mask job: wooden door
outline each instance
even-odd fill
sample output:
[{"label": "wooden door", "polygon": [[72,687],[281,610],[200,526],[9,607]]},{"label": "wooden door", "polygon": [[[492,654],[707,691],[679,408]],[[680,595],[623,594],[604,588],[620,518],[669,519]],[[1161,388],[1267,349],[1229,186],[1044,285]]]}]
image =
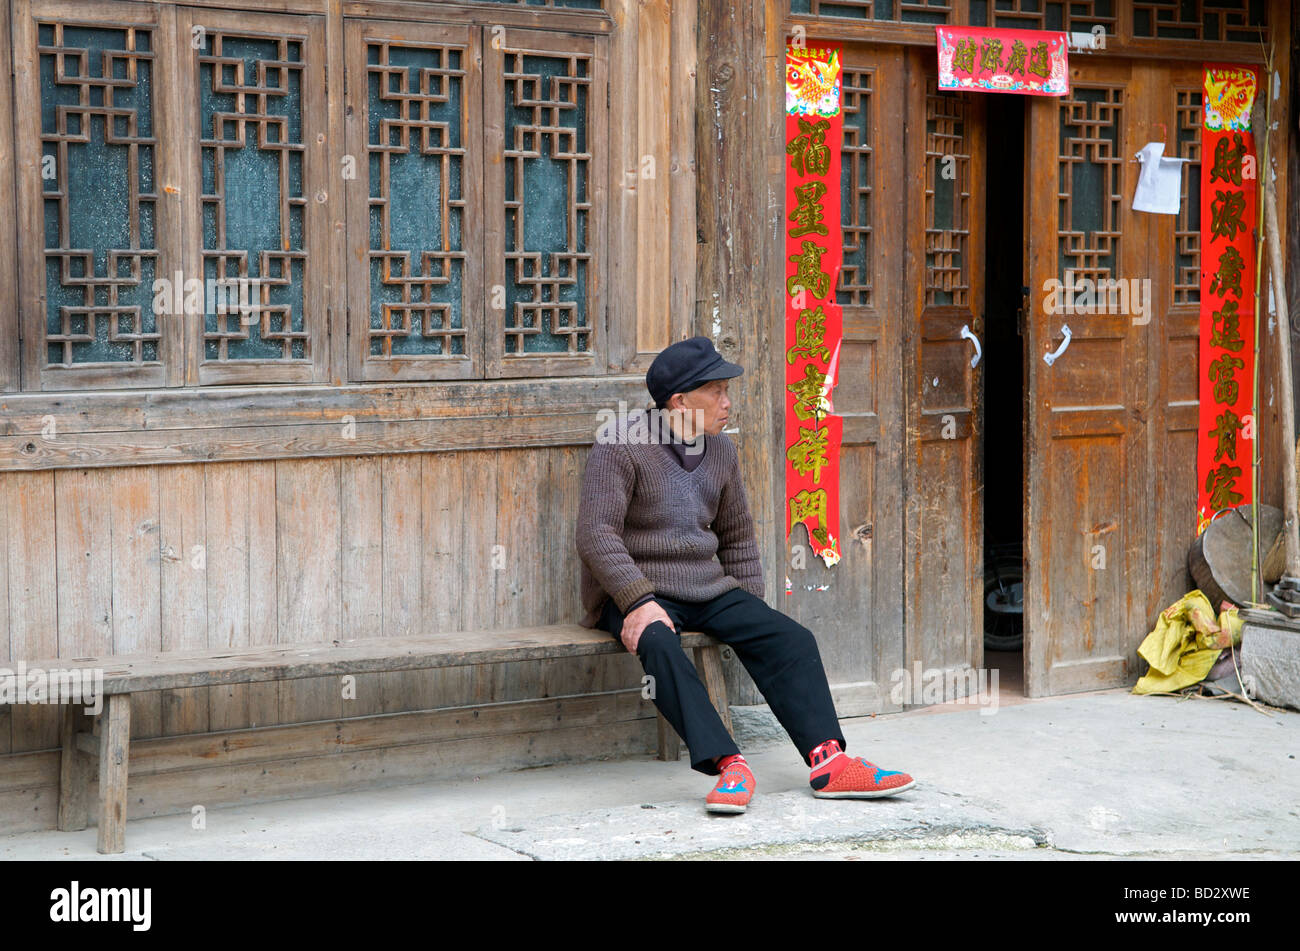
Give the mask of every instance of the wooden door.
[{"label": "wooden door", "polygon": [[903,664],[902,556],[903,540],[901,459],[904,434],[901,325],[904,222],[903,191],[895,185],[903,175],[903,137],[906,81],[905,58],[901,50],[861,44],[844,45],[841,216],[844,256],[836,291],[843,315],[839,382],[833,394],[835,411],[844,418],[840,463],[840,515],[841,561],[831,570],[809,554],[806,532],[798,526],[788,539],[787,593],[781,609],[818,634],[821,653],[839,716],[857,716],[902,708],[891,696],[891,677]]},{"label": "wooden door", "polygon": [[[1156,477],[1157,459],[1165,470],[1195,472],[1195,416],[1195,317],[1184,298],[1173,308],[1176,281],[1164,273],[1177,259],[1171,220],[1130,209],[1139,166],[1130,159],[1147,142],[1178,131],[1176,78],[1186,87],[1185,67],[1100,60],[1072,67],[1070,95],[1030,103],[1025,148],[1029,172],[1025,222],[1030,256],[1026,428],[1027,541],[1025,603],[1027,693],[1034,697],[1123,685],[1137,662],[1135,650],[1150,625],[1152,593],[1172,586],[1163,583],[1176,541],[1160,555],[1161,539],[1193,539],[1194,523],[1180,533],[1177,512],[1169,506],[1168,486]],[[1188,363],[1184,379],[1161,369],[1174,350]],[[1195,247],[1185,239],[1192,228],[1182,219],[1183,257]],[[1082,283],[1074,302],[1056,288]],[[1125,283],[1106,290],[1108,280]]]},{"label": "wooden door", "polygon": [[980,95],[939,91],[933,50],[909,52],[905,151],[906,241],[903,378],[907,430],[904,457],[905,517],[905,658],[913,681],[917,662],[925,670],[944,670],[945,700],[971,693],[977,681],[961,674],[981,666],[983,657],[982,468],[979,395],[982,364],[972,365],[983,337],[985,101]]}]

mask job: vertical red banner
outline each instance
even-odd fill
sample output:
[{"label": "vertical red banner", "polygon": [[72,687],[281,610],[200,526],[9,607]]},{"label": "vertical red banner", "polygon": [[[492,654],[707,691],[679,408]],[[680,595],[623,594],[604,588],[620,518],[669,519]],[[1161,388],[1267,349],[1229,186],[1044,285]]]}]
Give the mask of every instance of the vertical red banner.
[{"label": "vertical red banner", "polygon": [[1256,156],[1250,118],[1259,78],[1251,67],[1207,64],[1204,71],[1201,168],[1201,251],[1197,534],[1224,511],[1253,500],[1252,442],[1255,425],[1251,410],[1254,377],[1255,231],[1257,223],[1257,185]]},{"label": "vertical red banner", "polygon": [[843,317],[835,296],[842,259],[841,200],[841,48],[832,46],[816,48],[788,47],[786,66],[786,195],[784,229],[786,235],[785,408],[785,497],[788,539],[796,523],[805,524],[813,552],[830,567],[840,559],[838,486],[842,419],[834,414],[830,396],[837,377]]}]

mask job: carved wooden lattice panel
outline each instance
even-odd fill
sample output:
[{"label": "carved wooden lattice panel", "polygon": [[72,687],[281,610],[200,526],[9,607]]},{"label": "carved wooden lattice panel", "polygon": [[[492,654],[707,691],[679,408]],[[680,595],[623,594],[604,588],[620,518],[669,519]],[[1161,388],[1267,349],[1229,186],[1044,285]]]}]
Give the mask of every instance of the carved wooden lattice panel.
[{"label": "carved wooden lattice panel", "polygon": [[[153,306],[153,286],[158,270],[155,104],[155,30],[39,20],[35,24],[39,78],[40,137],[44,246],[44,326],[27,330],[45,339],[40,365],[48,370],[85,369],[76,385],[155,385],[163,383],[161,332]],[[79,374],[62,374],[70,383]]]},{"label": "carved wooden lattice panel", "polygon": [[841,163],[843,258],[836,298],[841,305],[869,307],[873,305],[873,239],[874,217],[873,198],[875,178],[872,95],[875,79],[875,70],[846,70],[842,77],[843,138]]},{"label": "carved wooden lattice panel", "polygon": [[1202,92],[1186,89],[1179,89],[1174,92],[1177,121],[1175,138],[1176,156],[1189,159],[1182,168],[1180,205],[1174,231],[1175,247],[1174,251],[1173,304],[1198,304],[1200,300],[1200,197]]},{"label": "carved wooden lattice panel", "polygon": [[968,268],[971,212],[971,156],[968,141],[971,103],[966,94],[939,93],[934,79],[927,82],[926,108],[925,229],[925,306],[967,306],[970,283]]},{"label": "carved wooden lattice panel", "polygon": [[1137,37],[1259,43],[1267,23],[1267,4],[1261,0],[1138,0],[1133,5],[1133,33]]},{"label": "carved wooden lattice panel", "polygon": [[970,0],[970,21],[972,25],[1012,28],[1056,30],[1087,32],[1098,26],[1103,26],[1109,35],[1115,35],[1118,24],[1115,0]]},{"label": "carved wooden lattice panel", "polygon": [[790,0],[790,13],[797,15],[804,15],[932,24],[946,24],[952,21],[954,4],[952,0]]},{"label": "carved wooden lattice panel", "polygon": [[482,374],[482,276],[481,99],[477,75],[468,67],[477,57],[468,28],[407,27],[388,33],[370,25],[350,22],[347,36],[350,73],[364,78],[349,87],[349,154],[360,154],[367,198],[352,207],[353,264],[351,294],[357,343],[353,357],[354,372],[366,379],[463,378]]},{"label": "carved wooden lattice panel", "polygon": [[1059,119],[1058,192],[1058,278],[1069,287],[1080,277],[1094,282],[1119,277],[1123,176],[1122,161],[1126,151],[1122,137],[1123,89],[1117,86],[1091,87],[1075,85],[1068,96],[1060,100]]},{"label": "carved wooden lattice panel", "polygon": [[312,347],[305,316],[307,268],[305,232],[306,187],[304,163],[303,74],[309,48],[303,36],[258,34],[206,28],[197,54],[201,169],[202,270],[205,286],[217,289],[216,300],[205,300],[201,354],[205,364],[229,364],[243,361],[307,363]]},{"label": "carved wooden lattice panel", "polygon": [[[585,130],[591,67],[590,56],[550,57],[508,50],[504,78],[506,103],[505,210],[507,275],[505,326],[506,354],[561,351],[571,354],[590,351],[591,334],[586,303],[590,254],[587,223],[591,206],[587,183],[591,158]],[[530,194],[543,198],[543,202],[528,202]]]},{"label": "carved wooden lattice panel", "polygon": [[486,245],[489,376],[512,376],[594,372],[604,314],[594,251],[604,241],[602,164],[593,160],[593,144],[603,141],[606,99],[603,57],[591,38],[510,31],[503,42],[484,44],[486,154],[502,154],[501,163],[486,162],[485,205],[487,215],[499,214],[500,227],[486,227]]},{"label": "carved wooden lattice panel", "polygon": [[368,354],[388,358],[398,354],[465,355],[466,349],[463,276],[465,253],[463,243],[464,196],[461,187],[465,149],[460,133],[464,107],[464,48],[393,46],[383,42],[367,44],[369,143],[372,308],[380,310],[377,326],[372,315]]}]

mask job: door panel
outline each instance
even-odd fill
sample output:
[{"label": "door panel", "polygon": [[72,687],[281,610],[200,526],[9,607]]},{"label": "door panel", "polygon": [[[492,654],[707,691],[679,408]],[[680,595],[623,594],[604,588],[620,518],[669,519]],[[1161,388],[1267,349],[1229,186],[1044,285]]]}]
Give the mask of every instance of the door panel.
[{"label": "door panel", "polygon": [[[1132,213],[1130,206],[1138,166],[1127,161],[1150,136],[1150,71],[1117,61],[1072,68],[1072,93],[1060,99],[1041,99],[1030,102],[1025,155],[1030,156],[1026,224],[1030,253],[1026,475],[1028,540],[1025,595],[1027,693],[1040,696],[1119,686],[1127,680],[1143,630],[1152,564],[1150,439],[1152,323],[1142,324],[1130,301],[1126,312],[1063,312],[1067,298],[1052,299],[1053,282],[1145,279],[1151,277],[1152,215]],[[1063,344],[1067,325],[1071,334],[1067,348],[1051,366],[1043,358]],[[1107,310],[1122,310],[1123,296],[1106,297]]]},{"label": "door panel", "polygon": [[844,418],[840,464],[840,515],[841,561],[831,570],[809,554],[806,534],[799,528],[790,536],[789,586],[783,610],[816,633],[838,713],[846,717],[900,709],[890,698],[891,674],[902,667],[902,491],[901,464],[903,429],[902,392],[895,382],[901,375],[901,332],[895,315],[902,306],[899,276],[903,266],[903,202],[901,189],[890,187],[902,174],[902,139],[896,132],[904,123],[904,59],[901,52],[847,44],[844,52],[841,209],[844,256],[836,291],[843,315],[839,382],[833,394],[835,411]]},{"label": "door panel", "polygon": [[[982,96],[938,91],[933,51],[909,52],[907,167],[907,242],[904,373],[908,424],[904,464],[906,501],[905,540],[906,665],[914,674],[913,665],[956,672],[981,667],[983,655],[982,471],[978,399],[981,368],[970,366],[975,347],[962,330],[982,338],[984,266],[984,101]],[[965,694],[975,684],[965,677],[945,678],[945,700]]]}]

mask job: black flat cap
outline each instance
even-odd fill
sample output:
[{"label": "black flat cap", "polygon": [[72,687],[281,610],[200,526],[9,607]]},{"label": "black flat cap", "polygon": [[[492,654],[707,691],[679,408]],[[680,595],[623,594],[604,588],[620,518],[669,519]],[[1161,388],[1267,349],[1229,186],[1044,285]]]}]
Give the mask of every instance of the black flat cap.
[{"label": "black flat cap", "polygon": [[657,356],[647,371],[646,384],[651,396],[659,406],[663,406],[674,393],[690,391],[709,381],[732,378],[743,374],[743,367],[727,361],[718,353],[710,339],[702,335],[671,344]]}]

